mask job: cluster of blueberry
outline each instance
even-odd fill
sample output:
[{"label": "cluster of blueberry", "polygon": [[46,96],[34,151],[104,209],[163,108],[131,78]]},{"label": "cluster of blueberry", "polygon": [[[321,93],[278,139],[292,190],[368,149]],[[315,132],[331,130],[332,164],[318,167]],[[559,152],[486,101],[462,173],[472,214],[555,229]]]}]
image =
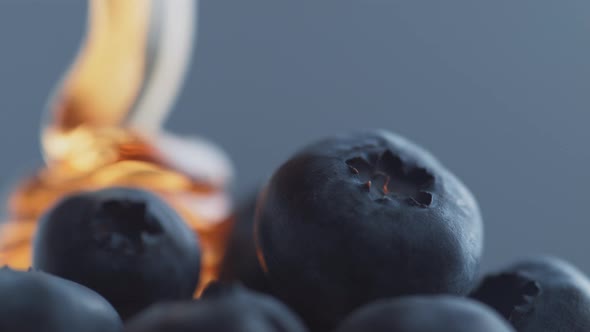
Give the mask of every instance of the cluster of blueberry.
[{"label": "cluster of blueberry", "polygon": [[33,267],[28,273],[0,268],[0,331],[95,332],[365,332],[431,332],[590,331],[590,282],[581,272],[556,258],[532,258],[476,282],[483,244],[483,224],[476,201],[467,188],[428,152],[400,137],[386,131],[369,131],[322,140],[303,149],[278,169],[260,192],[236,211],[235,223],[217,282],[208,286],[198,300],[191,300],[199,281],[201,257],[199,241],[174,210],[153,194],[132,188],[112,188],[68,196],[45,214],[39,224],[34,243]]}]

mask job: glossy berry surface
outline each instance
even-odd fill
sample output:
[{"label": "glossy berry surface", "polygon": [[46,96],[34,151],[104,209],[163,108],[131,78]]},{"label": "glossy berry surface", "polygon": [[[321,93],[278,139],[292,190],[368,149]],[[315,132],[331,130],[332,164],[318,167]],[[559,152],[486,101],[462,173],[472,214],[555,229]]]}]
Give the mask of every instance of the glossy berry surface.
[{"label": "glossy berry surface", "polygon": [[545,332],[560,331],[577,332],[590,331],[590,281],[578,270],[566,262],[554,258],[542,257],[528,260],[518,263],[496,274],[487,276],[473,293],[472,297],[494,308],[509,321],[520,332]]},{"label": "glossy berry surface", "polygon": [[281,166],[272,177],[261,195],[258,205],[255,234],[261,261],[274,292],[301,315],[312,329],[320,331],[329,330],[353,310],[376,299],[409,294],[431,294],[440,293],[463,294],[469,291],[478,268],[482,247],[482,222],[476,201],[467,188],[428,152],[400,136],[384,131],[367,131],[322,140],[305,148]]},{"label": "glossy berry surface", "polygon": [[164,202],[153,194],[139,189],[123,188],[109,188],[92,192],[84,192],[67,197],[60,202],[41,219],[35,239],[33,263],[36,268],[82,284],[100,293],[116,308],[122,318],[126,319],[156,301],[191,299],[199,280],[200,264],[200,249],[195,235],[175,212]]},{"label": "glossy berry surface", "polygon": [[234,285],[214,285],[208,287],[203,294],[202,299],[193,302],[161,304],[153,306],[130,321],[126,328],[126,332],[263,332],[302,332],[306,331],[301,321],[281,303],[270,297],[250,291],[240,286]]},{"label": "glossy berry surface", "polygon": [[513,332],[513,328],[501,317],[491,309],[473,300],[450,296],[412,296],[388,300],[382,300],[366,306],[356,311],[342,323],[337,332],[425,332]]},{"label": "glossy berry surface", "polygon": [[259,263],[254,242],[254,216],[258,193],[252,193],[235,209],[233,216],[234,220],[226,251],[221,266],[219,280],[226,282],[238,281],[248,288],[261,292],[270,293],[268,281]]},{"label": "glossy berry surface", "polygon": [[15,271],[5,267],[0,269],[0,331],[13,332],[115,332],[122,331],[123,325],[117,313],[107,301],[95,292],[85,287],[70,281],[44,273],[35,271],[27,272]]}]

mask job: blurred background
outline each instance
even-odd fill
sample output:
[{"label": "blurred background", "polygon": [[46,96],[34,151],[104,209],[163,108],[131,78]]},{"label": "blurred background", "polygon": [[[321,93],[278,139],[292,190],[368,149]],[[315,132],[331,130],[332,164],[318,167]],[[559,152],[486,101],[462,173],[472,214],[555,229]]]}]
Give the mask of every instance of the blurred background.
[{"label": "blurred background", "polygon": [[[590,1],[499,0],[491,2],[448,0],[308,0],[286,1],[262,0],[203,0],[201,5],[197,48],[185,86],[166,127],[177,133],[201,135],[221,145],[233,159],[237,172],[235,191],[237,198],[249,192],[299,147],[323,136],[354,129],[376,127],[394,130],[429,148],[472,189],[479,200],[486,224],[486,247],[483,270],[495,269],[517,258],[534,254],[551,254],[565,257],[590,274],[590,261],[587,256],[590,221],[587,215],[590,185],[590,45]],[[5,188],[41,165],[39,123],[49,93],[75,56],[85,29],[86,1],[75,0],[1,0],[0,5],[0,172]]]}]

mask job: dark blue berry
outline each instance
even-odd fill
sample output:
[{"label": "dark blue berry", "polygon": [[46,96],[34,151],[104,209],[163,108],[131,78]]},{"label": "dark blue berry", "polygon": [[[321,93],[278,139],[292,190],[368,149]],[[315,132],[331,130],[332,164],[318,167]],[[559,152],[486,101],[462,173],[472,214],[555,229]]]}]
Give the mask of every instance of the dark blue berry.
[{"label": "dark blue berry", "polygon": [[473,300],[450,296],[412,296],[388,300],[382,300],[366,306],[356,311],[342,323],[337,332],[450,332],[510,332],[514,331],[509,323],[491,309]]},{"label": "dark blue berry", "polygon": [[254,217],[257,198],[257,194],[251,194],[246,201],[239,204],[233,215],[233,225],[224,257],[221,266],[219,279],[225,282],[238,281],[248,288],[261,292],[270,293],[268,282],[258,260],[254,240]]},{"label": "dark blue berry", "polygon": [[543,257],[522,261],[496,274],[487,276],[470,296],[494,308],[503,316],[520,332],[551,332],[555,331],[584,332],[590,331],[590,282],[586,276],[569,264],[555,258]]},{"label": "dark blue berry", "polygon": [[123,325],[117,313],[109,303],[97,293],[85,287],[70,281],[41,272],[34,271],[26,272],[15,271],[5,267],[0,270],[0,331],[14,332],[119,332],[123,330]]},{"label": "dark blue berry", "polygon": [[314,330],[325,331],[331,328],[353,310],[377,299],[409,294],[468,293],[477,271],[482,250],[482,222],[476,201],[467,188],[428,152],[403,138],[385,131],[369,131],[326,139],[305,148],[281,166],[272,177],[261,194],[257,212],[255,233],[262,263],[274,292],[301,315]]},{"label": "dark blue berry", "polygon": [[162,304],[155,305],[131,320],[126,327],[126,332],[262,332],[302,332],[306,331],[301,321],[282,304],[269,296],[259,294],[236,285],[216,285],[207,287],[200,300],[191,302]]},{"label": "dark blue berry", "polygon": [[139,189],[123,188],[111,188],[97,191],[78,193],[63,199],[41,219],[34,243],[34,267],[84,285],[98,292],[110,301],[124,320],[157,301],[191,299],[199,280],[200,264],[200,252],[196,236],[176,213],[164,202],[153,194]]}]

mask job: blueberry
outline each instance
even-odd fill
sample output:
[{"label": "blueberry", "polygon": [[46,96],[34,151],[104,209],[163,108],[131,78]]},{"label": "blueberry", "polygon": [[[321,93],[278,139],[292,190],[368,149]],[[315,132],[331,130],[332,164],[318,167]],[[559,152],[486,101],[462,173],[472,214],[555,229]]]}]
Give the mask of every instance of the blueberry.
[{"label": "blueberry", "polygon": [[452,296],[442,296],[412,296],[380,301],[370,304],[356,311],[342,323],[336,332],[360,332],[364,331],[379,332],[445,332],[449,331],[456,332],[509,332],[514,331],[510,325],[505,320],[492,310],[476,301]]},{"label": "blueberry", "polygon": [[85,287],[70,281],[41,272],[32,271],[28,272],[15,271],[5,267],[0,270],[0,331],[29,332],[117,332],[122,331],[123,325],[117,313],[109,303],[95,292]]},{"label": "blueberry", "polygon": [[221,265],[219,279],[225,282],[238,281],[248,288],[261,292],[266,293],[270,292],[268,281],[258,261],[254,239],[254,215],[258,192],[249,195],[245,201],[239,204],[233,215],[233,227],[228,240],[228,245]]},{"label": "blueberry", "polygon": [[487,276],[473,293],[472,297],[494,308],[503,316],[520,332],[547,332],[552,331],[585,332],[590,331],[590,281],[579,271],[569,264],[556,258],[541,257],[527,260],[516,264],[496,274]]},{"label": "blueberry", "polygon": [[196,236],[176,213],[165,203],[153,194],[137,189],[115,187],[92,192],[83,192],[67,197],[60,202],[41,219],[34,243],[33,267],[85,285],[98,292],[111,302],[124,320],[156,301],[191,299],[199,280],[200,264],[200,252]]},{"label": "blueberry", "polygon": [[158,304],[150,308],[130,321],[126,328],[126,332],[191,332],[195,331],[204,332],[305,332],[306,330],[301,321],[282,304],[271,297],[253,292],[237,285],[214,285],[208,287],[203,294],[201,300],[185,303]]},{"label": "blueberry", "polygon": [[277,296],[297,311],[313,329],[327,331],[355,308],[380,298],[412,294],[463,294],[469,291],[478,269],[482,248],[482,222],[476,201],[467,188],[428,152],[401,137],[385,131],[368,131],[326,139],[305,148],[285,163],[276,171],[263,191],[258,204],[255,234],[262,265]]}]

